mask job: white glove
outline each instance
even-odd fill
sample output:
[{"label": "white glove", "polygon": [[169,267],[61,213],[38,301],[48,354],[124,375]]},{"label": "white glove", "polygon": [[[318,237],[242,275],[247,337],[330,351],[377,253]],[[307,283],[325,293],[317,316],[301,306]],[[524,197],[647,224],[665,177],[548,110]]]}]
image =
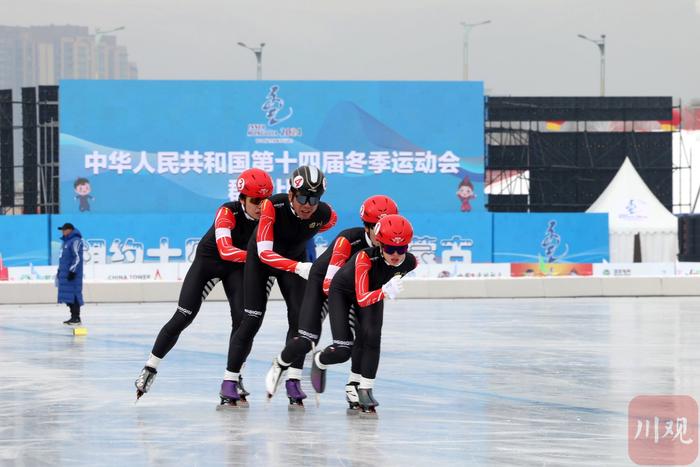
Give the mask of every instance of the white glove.
[{"label": "white glove", "polygon": [[399,294],[403,291],[403,287],[402,278],[399,276],[393,276],[391,280],[382,286],[382,290],[385,296],[393,300]]},{"label": "white glove", "polygon": [[309,262],[298,262],[296,267],[295,269],[295,273],[304,279],[308,279],[309,274],[313,263]]}]

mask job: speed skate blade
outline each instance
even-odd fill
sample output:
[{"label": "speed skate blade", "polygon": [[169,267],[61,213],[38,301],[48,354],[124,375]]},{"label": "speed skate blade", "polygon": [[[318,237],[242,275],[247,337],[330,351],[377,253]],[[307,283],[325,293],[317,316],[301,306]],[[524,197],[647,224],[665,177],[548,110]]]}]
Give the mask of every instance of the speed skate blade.
[{"label": "speed skate blade", "polygon": [[305,411],[305,408],[303,404],[289,404],[288,407],[288,411],[301,412]]},{"label": "speed skate blade", "polygon": [[377,413],[376,411],[365,411],[359,410],[358,413],[359,418],[366,419],[376,419],[378,418]]},{"label": "speed skate blade", "polygon": [[75,336],[86,336],[88,332],[86,327],[75,327],[73,328],[72,329],[72,334]]},{"label": "speed skate blade", "polygon": [[239,411],[237,410],[248,408],[248,403],[246,402],[239,402],[239,403],[235,405],[228,403],[223,404],[219,404],[216,406],[216,410],[219,411]]},{"label": "speed skate blade", "polygon": [[346,410],[346,414],[350,416],[354,416],[358,415],[361,411],[359,408],[347,408]]}]

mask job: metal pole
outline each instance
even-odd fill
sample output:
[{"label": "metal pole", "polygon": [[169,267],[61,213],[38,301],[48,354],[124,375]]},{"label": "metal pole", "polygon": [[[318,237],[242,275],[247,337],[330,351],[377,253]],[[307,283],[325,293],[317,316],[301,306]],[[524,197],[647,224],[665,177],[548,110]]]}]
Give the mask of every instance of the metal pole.
[{"label": "metal pole", "polygon": [[469,67],[469,59],[468,55],[469,49],[469,35],[472,29],[475,27],[491,23],[491,20],[481,22],[477,23],[470,23],[460,22],[464,29],[463,44],[463,80],[467,81],[469,78],[468,65]]},{"label": "metal pole", "polygon": [[471,27],[464,26],[463,52],[463,80],[468,82],[468,44],[469,32],[471,31]]},{"label": "metal pole", "polygon": [[578,37],[587,41],[594,43],[598,47],[600,54],[600,96],[605,96],[605,46],[606,34],[601,34],[601,39],[592,39],[582,34],[578,34]]},{"label": "metal pole", "polygon": [[600,41],[599,46],[600,51],[601,55],[600,74],[600,95],[605,97],[605,37],[607,37],[603,34]]},{"label": "metal pole", "polygon": [[260,43],[260,46],[253,48],[248,46],[242,42],[237,42],[238,45],[251,51],[255,55],[257,64],[256,76],[257,80],[262,80],[262,54],[265,43]]},{"label": "metal pole", "polygon": [[254,52],[256,57],[257,63],[257,80],[262,80],[262,49],[259,50],[261,51],[256,51]]}]

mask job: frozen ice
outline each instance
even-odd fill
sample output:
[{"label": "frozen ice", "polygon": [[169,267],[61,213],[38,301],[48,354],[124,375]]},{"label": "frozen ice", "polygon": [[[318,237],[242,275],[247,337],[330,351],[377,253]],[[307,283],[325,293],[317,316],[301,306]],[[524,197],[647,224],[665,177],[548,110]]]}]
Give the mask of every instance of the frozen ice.
[{"label": "frozen ice", "polygon": [[[309,396],[305,412],[289,412],[283,390],[266,402],[264,376],[272,359],[282,348],[286,325],[284,302],[272,301],[244,371],[247,390],[252,391],[249,410],[215,411],[230,332],[230,316],[226,302],[205,303],[196,319],[161,363],[151,391],[135,404],[134,381],[145,362],[158,331],[175,311],[175,303],[85,305],[82,316],[89,335],[75,338],[62,323],[69,313],[64,305],[0,305],[0,465],[338,465],[343,466],[398,465],[632,465],[627,453],[627,406],[635,395],[666,394],[700,396],[700,298],[590,298],[558,299],[401,300],[386,303],[380,365],[374,392],[379,404],[377,421],[345,415],[344,386],[350,364],[330,368],[327,388],[316,405],[306,369],[303,387]],[[321,345],[331,341],[326,323]]]}]

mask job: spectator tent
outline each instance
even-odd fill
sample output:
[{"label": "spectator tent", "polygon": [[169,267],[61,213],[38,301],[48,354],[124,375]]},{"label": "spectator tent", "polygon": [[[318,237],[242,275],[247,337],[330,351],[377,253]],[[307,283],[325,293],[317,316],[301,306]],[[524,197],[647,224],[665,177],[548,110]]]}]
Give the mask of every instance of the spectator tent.
[{"label": "spectator tent", "polygon": [[633,262],[635,234],[640,233],[642,262],[677,262],[678,246],[677,232],[678,220],[652,193],[627,157],[619,170],[608,186],[586,212],[609,214],[609,238],[611,262]]}]

